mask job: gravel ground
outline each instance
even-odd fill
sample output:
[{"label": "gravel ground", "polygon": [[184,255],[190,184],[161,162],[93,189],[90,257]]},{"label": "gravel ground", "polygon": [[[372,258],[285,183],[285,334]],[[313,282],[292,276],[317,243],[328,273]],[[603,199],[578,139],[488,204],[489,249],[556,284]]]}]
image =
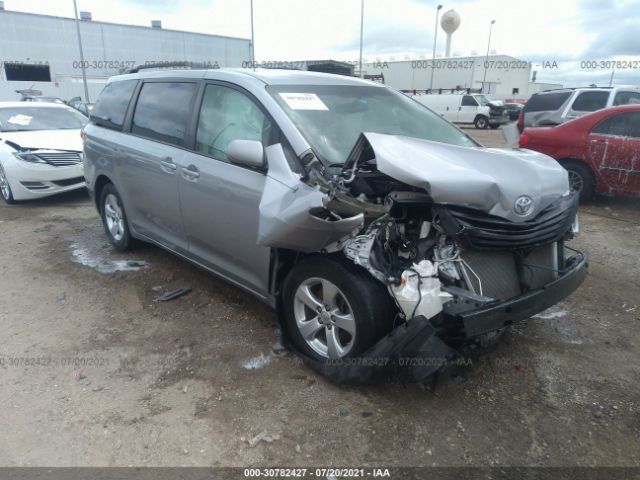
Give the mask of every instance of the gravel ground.
[{"label": "gravel ground", "polygon": [[[178,465],[223,466],[267,465],[520,466],[639,466],[640,333],[640,201],[600,198],[580,209],[581,234],[573,244],[590,252],[590,273],[584,285],[568,299],[544,313],[511,328],[495,352],[475,361],[463,372],[432,390],[417,385],[335,386],[313,373],[280,346],[274,313],[252,297],[160,249],[148,245],[128,254],[115,253],[109,246],[94,208],[83,192],[10,207],[0,202],[0,375],[2,379],[0,421],[0,466],[77,466]],[[188,295],[164,304],[153,301],[160,292],[186,285],[194,289]],[[500,131],[468,131],[488,145],[500,145]]]}]

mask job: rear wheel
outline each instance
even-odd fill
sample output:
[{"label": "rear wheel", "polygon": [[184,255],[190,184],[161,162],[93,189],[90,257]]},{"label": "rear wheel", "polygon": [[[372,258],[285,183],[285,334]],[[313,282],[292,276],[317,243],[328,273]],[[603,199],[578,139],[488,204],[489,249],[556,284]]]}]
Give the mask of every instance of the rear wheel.
[{"label": "rear wheel", "polygon": [[394,314],[389,295],[383,285],[372,278],[364,271],[336,258],[317,255],[304,260],[294,266],[284,282],[283,291],[283,308],[284,322],[293,344],[304,354],[318,361],[358,356],[363,353],[391,329]]},{"label": "rear wheel", "polygon": [[111,242],[118,250],[125,251],[134,247],[138,243],[131,235],[128,225],[127,218],[122,202],[121,198],[114,185],[110,183],[103,187],[101,194],[100,210],[105,231]]},{"label": "rear wheel", "polygon": [[572,192],[578,192],[580,197],[581,202],[591,199],[595,192],[595,179],[591,170],[587,165],[577,161],[564,161],[560,163],[567,170],[569,178],[569,185]]},{"label": "rear wheel", "polygon": [[1,163],[0,165],[0,192],[3,198],[7,204],[14,204],[15,202],[5,171]]},{"label": "rear wheel", "polygon": [[487,117],[480,115],[479,115],[475,118],[474,123],[474,125],[476,129],[485,129],[489,126],[489,122]]}]

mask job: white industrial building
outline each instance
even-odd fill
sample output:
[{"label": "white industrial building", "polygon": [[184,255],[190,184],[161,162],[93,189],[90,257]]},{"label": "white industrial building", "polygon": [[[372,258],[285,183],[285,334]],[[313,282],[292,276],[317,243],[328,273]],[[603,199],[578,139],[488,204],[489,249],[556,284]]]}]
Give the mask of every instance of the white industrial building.
[{"label": "white industrial building", "polygon": [[405,91],[435,89],[481,89],[495,98],[527,98],[532,94],[542,90],[557,88],[562,88],[560,84],[537,83],[531,82],[532,74],[532,67],[530,63],[507,55],[490,55],[463,57],[436,58],[434,63],[431,59],[422,59],[395,61],[378,60],[363,64],[363,74],[368,75],[382,75],[385,84],[397,89]]},{"label": "white industrial building", "polygon": [[[183,61],[204,64],[212,68],[240,67],[251,58],[251,44],[249,39],[229,37],[163,29],[159,21],[153,21],[153,28],[93,21],[89,12],[81,12],[80,28],[90,100],[94,101],[109,77],[118,74],[121,70],[149,62],[168,62]],[[0,1],[0,101],[17,100],[21,97],[15,90],[36,89],[46,96],[54,96],[67,100],[77,96],[85,98],[79,49],[75,19],[10,11],[5,10]]]}]

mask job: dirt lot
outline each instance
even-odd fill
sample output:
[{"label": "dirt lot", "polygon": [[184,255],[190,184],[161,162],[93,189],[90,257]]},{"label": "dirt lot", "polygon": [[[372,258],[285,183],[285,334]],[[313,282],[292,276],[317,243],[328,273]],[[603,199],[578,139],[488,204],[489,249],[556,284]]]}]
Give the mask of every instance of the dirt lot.
[{"label": "dirt lot", "polygon": [[[3,383],[0,392],[0,465],[72,466],[77,465],[201,465],[224,466],[265,465],[452,465],[639,466],[640,422],[640,201],[600,198],[580,210],[581,234],[574,244],[591,252],[590,273],[584,285],[566,301],[533,319],[513,327],[497,350],[433,391],[413,384],[347,388],[325,382],[280,347],[274,314],[256,299],[155,247],[146,246],[130,254],[115,254],[108,244],[95,210],[83,192],[11,207],[0,202],[0,375]],[[191,294],[164,304],[153,301],[160,292],[185,285],[193,287]],[[477,136],[486,144],[500,144],[500,132],[484,131]]]}]

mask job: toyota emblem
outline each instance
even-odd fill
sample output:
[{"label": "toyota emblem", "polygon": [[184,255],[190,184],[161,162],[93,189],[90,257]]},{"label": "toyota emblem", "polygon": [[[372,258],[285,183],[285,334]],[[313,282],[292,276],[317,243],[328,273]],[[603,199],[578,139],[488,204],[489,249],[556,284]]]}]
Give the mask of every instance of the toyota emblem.
[{"label": "toyota emblem", "polygon": [[532,198],[528,196],[521,196],[516,199],[514,206],[514,210],[517,215],[522,216],[527,216],[532,210],[534,202]]}]

